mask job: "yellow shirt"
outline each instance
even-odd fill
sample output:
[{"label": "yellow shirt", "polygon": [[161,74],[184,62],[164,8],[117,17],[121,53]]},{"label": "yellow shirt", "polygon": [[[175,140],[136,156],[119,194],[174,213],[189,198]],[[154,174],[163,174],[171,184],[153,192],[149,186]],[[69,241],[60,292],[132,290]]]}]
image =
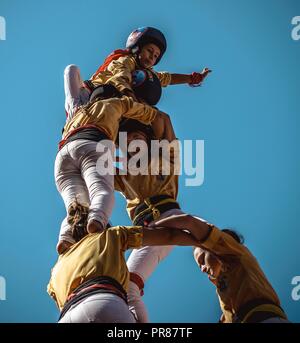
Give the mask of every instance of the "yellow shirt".
[{"label": "yellow shirt", "polygon": [[[160,195],[167,195],[174,200],[177,200],[178,190],[178,175],[176,175],[175,170],[179,170],[179,156],[175,155],[172,149],[170,153],[170,159],[166,161],[170,166],[170,171],[169,175],[162,175],[161,171],[162,169],[162,157],[159,158],[159,161],[153,157],[147,166],[148,170],[148,175],[144,175],[140,174],[136,175],[131,175],[128,171],[127,175],[115,175],[114,182],[115,190],[119,191],[126,198],[128,215],[133,221],[135,208],[147,198],[150,197]],[[153,175],[152,170],[159,164],[159,175]]]},{"label": "yellow shirt", "polygon": [[223,263],[226,270],[222,272],[217,279],[210,279],[216,286],[221,308],[223,313],[224,323],[232,323],[234,315],[242,306],[251,300],[260,299],[270,300],[277,305],[281,305],[277,295],[261,269],[256,259],[244,245],[238,243],[234,238],[214,227],[206,241],[202,243],[203,247],[211,251],[220,258]]},{"label": "yellow shirt", "polygon": [[[122,92],[125,90],[132,90],[131,85],[132,77],[132,73],[134,70],[141,69],[136,62],[135,58],[131,55],[127,55],[114,60],[110,63],[105,71],[101,71],[92,81],[95,86],[102,84],[110,83],[115,86],[118,90]],[[151,67],[151,71],[155,73],[160,81],[163,88],[169,85],[171,81],[171,74],[167,72],[155,72]]]},{"label": "yellow shirt", "polygon": [[72,131],[82,126],[89,125],[93,125],[99,127],[111,140],[115,141],[118,133],[119,125],[122,116],[140,121],[144,124],[149,125],[155,118],[157,114],[157,110],[145,104],[133,101],[131,97],[124,96],[121,98],[112,98],[104,100],[100,100],[84,106],[80,107],[70,121],[67,122],[64,128],[63,139]]},{"label": "yellow shirt", "polygon": [[95,277],[106,276],[113,278],[121,284],[126,291],[128,290],[129,274],[126,264],[124,253],[127,249],[134,248],[140,248],[142,245],[142,227],[137,227],[116,226],[108,229],[102,233],[89,234],[80,241],[72,246],[67,252],[59,256],[58,260],[51,272],[51,278],[49,282],[47,290],[49,294],[56,302],[59,308],[62,309],[69,295],[81,284],[86,281]]}]

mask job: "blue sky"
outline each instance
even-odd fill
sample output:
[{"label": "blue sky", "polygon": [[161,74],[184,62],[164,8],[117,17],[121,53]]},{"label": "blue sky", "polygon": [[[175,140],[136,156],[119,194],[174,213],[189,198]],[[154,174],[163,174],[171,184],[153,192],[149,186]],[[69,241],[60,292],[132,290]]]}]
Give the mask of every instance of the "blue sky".
[{"label": "blue sky", "polygon": [[[180,182],[179,200],[184,210],[207,219],[222,228],[230,226],[244,234],[247,245],[257,258],[270,281],[278,293],[284,308],[292,321],[300,322],[300,302],[292,299],[292,277],[300,275],[299,196],[299,182],[300,162],[298,147],[299,117],[300,41],[291,40],[292,18],[300,14],[300,3],[295,0],[228,0],[150,1],[118,1],[74,1],[0,0],[0,15],[6,19],[6,41],[0,41],[0,106],[2,129],[0,137],[1,149],[0,275],[6,279],[6,301],[0,301],[0,322],[55,322],[58,313],[54,303],[45,292],[51,269],[56,259],[55,245],[60,224],[66,211],[54,183],[53,166],[64,118],[63,70],[70,62],[79,65],[84,78],[88,78],[111,51],[123,46],[129,33],[136,27],[153,26],[162,30],[167,37],[168,50],[156,69],[180,73],[189,73],[209,66],[213,72],[202,87],[193,89],[185,85],[165,88],[159,107],[170,114],[179,139],[205,140],[205,182],[200,187],[185,187],[183,175]],[[161,263],[146,285],[144,298],[153,322],[217,322],[220,312],[214,288],[195,266],[190,249],[177,247],[166,260]],[[114,224],[130,225],[123,200],[118,194],[112,220]]]}]

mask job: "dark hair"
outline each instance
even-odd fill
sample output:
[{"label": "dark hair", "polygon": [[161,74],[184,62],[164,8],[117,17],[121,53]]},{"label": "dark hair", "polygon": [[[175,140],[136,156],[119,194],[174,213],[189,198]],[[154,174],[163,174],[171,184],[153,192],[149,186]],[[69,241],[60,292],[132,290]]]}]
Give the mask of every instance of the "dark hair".
[{"label": "dark hair", "polygon": [[[151,125],[146,125],[142,123],[137,120],[131,119],[123,119],[119,125],[119,129],[118,136],[116,140],[116,144],[119,148],[119,133],[122,132],[127,132],[127,134],[131,133],[132,132],[140,132],[146,135],[146,142],[148,150],[148,157],[150,160],[151,156],[151,141],[155,139],[156,139],[154,132]],[[131,157],[130,155],[128,151],[128,161]]]},{"label": "dark hair", "polygon": [[239,233],[231,229],[223,229],[222,232],[224,232],[229,235],[233,238],[240,244],[244,244],[244,237]]},{"label": "dark hair", "polygon": [[119,125],[119,132],[126,132],[128,133],[140,131],[142,132],[148,137],[152,139],[156,139],[155,138],[154,132],[151,125],[146,125],[137,120],[133,119],[129,119],[125,118],[126,119],[122,119]]},{"label": "dark hair", "polygon": [[89,210],[88,206],[87,206],[80,204],[77,200],[70,204],[70,205],[68,209],[68,222],[71,227],[73,237],[76,242],[80,241],[82,238],[88,234],[87,229],[87,222]]}]

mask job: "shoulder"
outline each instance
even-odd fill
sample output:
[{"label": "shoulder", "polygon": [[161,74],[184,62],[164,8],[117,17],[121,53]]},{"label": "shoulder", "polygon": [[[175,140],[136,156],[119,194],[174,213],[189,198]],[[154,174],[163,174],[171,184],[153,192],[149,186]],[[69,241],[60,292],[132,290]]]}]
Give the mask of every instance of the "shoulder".
[{"label": "shoulder", "polygon": [[117,236],[125,250],[129,248],[138,248],[142,246],[143,228],[140,226],[115,226],[117,227],[109,228],[108,231],[111,230],[111,234],[113,234]]},{"label": "shoulder", "polygon": [[112,64],[122,64],[126,66],[128,66],[132,69],[136,69],[137,66],[136,61],[133,55],[129,54],[131,55],[128,55],[122,56],[117,59],[113,61],[112,60]]},{"label": "shoulder", "polygon": [[220,257],[228,255],[239,257],[244,256],[249,254],[248,249],[244,245],[237,242],[233,237],[214,226],[212,228],[210,233],[206,240],[202,243],[203,247],[214,252],[216,254],[220,256]]}]

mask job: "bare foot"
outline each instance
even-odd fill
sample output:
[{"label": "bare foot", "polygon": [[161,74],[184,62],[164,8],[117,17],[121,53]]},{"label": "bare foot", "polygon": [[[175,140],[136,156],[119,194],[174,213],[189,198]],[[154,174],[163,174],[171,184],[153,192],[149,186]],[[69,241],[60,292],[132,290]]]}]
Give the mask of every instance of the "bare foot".
[{"label": "bare foot", "polygon": [[73,245],[73,244],[67,241],[59,241],[56,247],[56,249],[59,255],[61,255],[63,253]]},{"label": "bare foot", "polygon": [[101,223],[95,220],[91,220],[88,222],[87,229],[87,230],[89,233],[102,232],[104,231],[103,227]]}]

